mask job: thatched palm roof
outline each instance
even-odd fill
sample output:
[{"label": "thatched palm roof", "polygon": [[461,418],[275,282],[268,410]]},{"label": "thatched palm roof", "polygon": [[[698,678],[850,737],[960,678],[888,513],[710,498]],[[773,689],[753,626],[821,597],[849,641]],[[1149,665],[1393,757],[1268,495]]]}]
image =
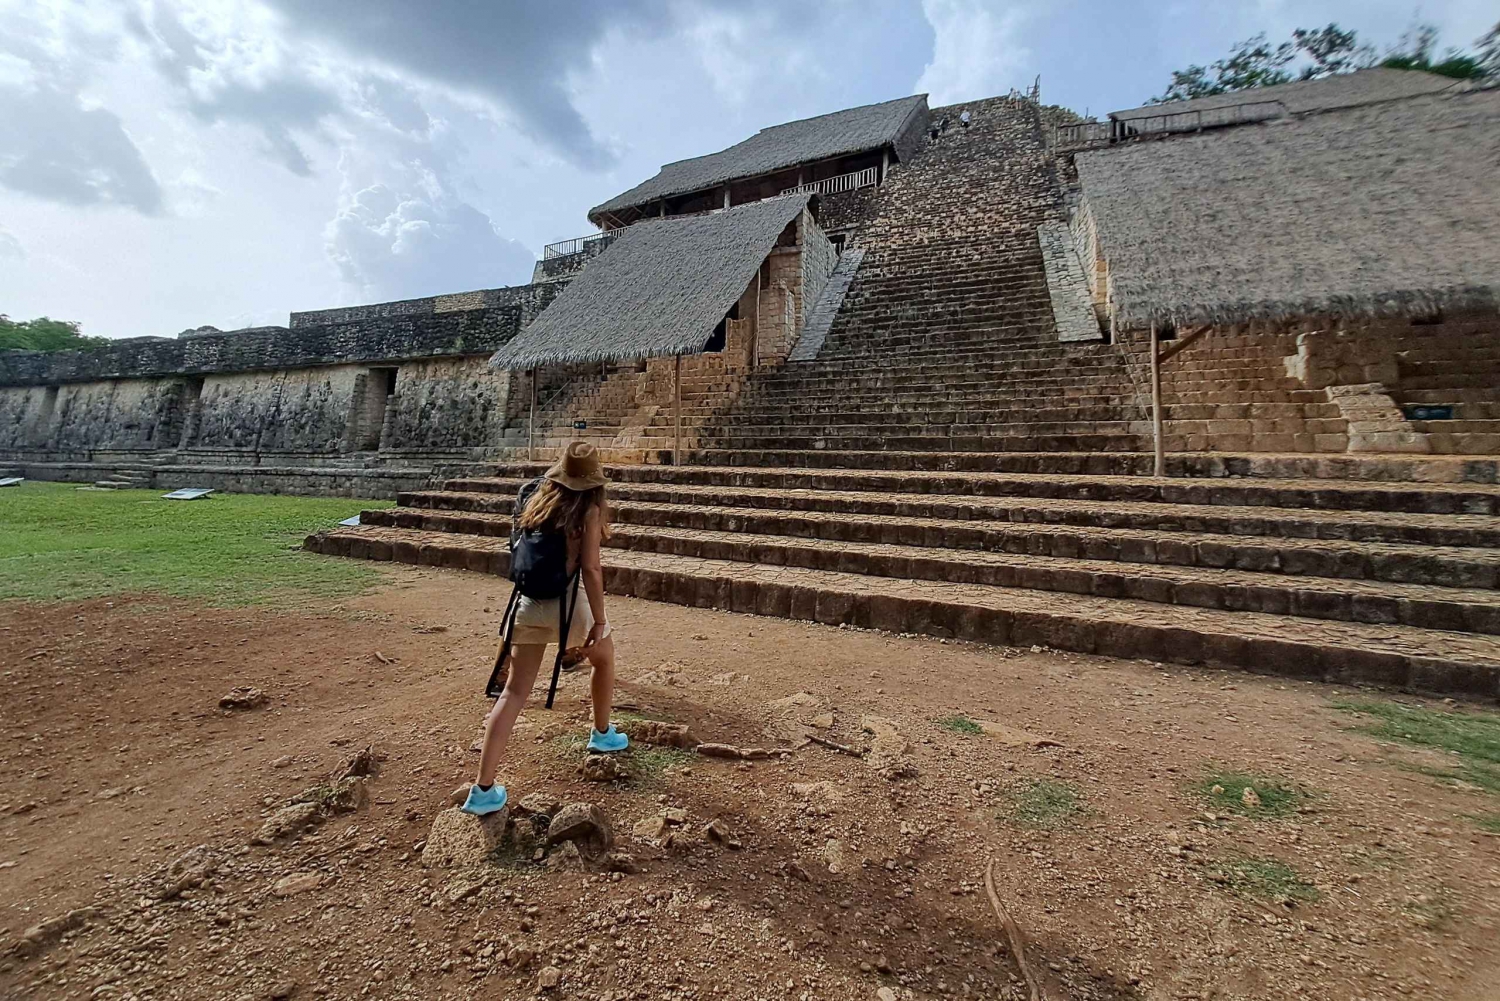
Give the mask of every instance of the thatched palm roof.
[{"label": "thatched palm roof", "polygon": [[1077,154],[1076,163],[1084,197],[1094,215],[1109,272],[1115,321],[1127,329],[1157,321],[1224,323],[1309,315],[1416,315],[1442,308],[1493,307],[1500,298],[1500,89],[1472,88]]},{"label": "thatched palm roof", "polygon": [[589,210],[589,218],[597,223],[599,215],[644,205],[661,199],[710,189],[731,180],[756,176],[812,162],[873,150],[893,144],[913,114],[926,110],[926,95],[917,95],[864,106],[766,128],[742,142],[715,153],[665,164],[656,176]]},{"label": "thatched palm roof", "polygon": [[1374,68],[1312,81],[1299,81],[1206,97],[1168,102],[1109,113],[1112,120],[1125,121],[1200,111],[1210,112],[1248,103],[1279,103],[1287,114],[1295,115],[1359,106],[1434,93],[1455,87],[1457,82],[1451,78],[1425,72],[1383,68]]},{"label": "thatched palm roof", "polygon": [[545,365],[588,363],[699,353],[732,306],[738,301],[781,234],[815,196],[799,194],[765,200],[710,214],[648,220],[623,229],[612,245],[591,262],[535,321],[492,357],[491,366],[509,370],[526,370]]}]

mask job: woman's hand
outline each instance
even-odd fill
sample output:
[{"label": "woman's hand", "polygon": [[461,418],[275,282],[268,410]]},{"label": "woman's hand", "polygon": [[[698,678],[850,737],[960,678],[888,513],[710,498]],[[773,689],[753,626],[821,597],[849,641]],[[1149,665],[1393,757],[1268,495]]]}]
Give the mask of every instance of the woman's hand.
[{"label": "woman's hand", "polygon": [[585,649],[590,647],[606,637],[608,630],[608,623],[596,622],[591,628],[584,644]]}]

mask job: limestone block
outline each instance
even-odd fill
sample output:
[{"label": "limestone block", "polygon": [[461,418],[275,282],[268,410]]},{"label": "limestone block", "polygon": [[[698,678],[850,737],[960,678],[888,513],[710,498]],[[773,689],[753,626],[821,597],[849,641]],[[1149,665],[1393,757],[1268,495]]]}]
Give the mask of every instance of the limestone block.
[{"label": "limestone block", "polygon": [[477,817],[455,808],[449,808],[438,814],[430,830],[422,856],[423,866],[453,868],[476,865],[484,862],[502,842],[508,822],[508,810],[504,809],[483,817]]}]

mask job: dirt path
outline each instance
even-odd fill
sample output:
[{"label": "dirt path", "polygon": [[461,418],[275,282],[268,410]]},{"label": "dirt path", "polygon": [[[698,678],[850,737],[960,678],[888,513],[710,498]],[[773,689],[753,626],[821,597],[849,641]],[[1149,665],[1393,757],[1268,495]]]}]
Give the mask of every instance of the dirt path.
[{"label": "dirt path", "polygon": [[[1500,842],[1465,817],[1496,811],[1495,797],[1419,773],[1441,756],[1375,741],[1332,705],[1345,689],[1040,651],[1005,651],[611,598],[630,714],[688,724],[698,739],[793,753],[738,762],[661,749],[634,754],[634,781],[599,785],[581,776],[587,678],[566,675],[557,710],[528,709],[503,773],[515,801],[533,791],[601,805],[637,872],[558,872],[524,858],[480,872],[422,867],[419,847],[452,788],[472,774],[484,701],[479,694],[505,594],[494,577],[395,566],[387,589],[332,610],[293,615],[136,600],[0,607],[0,996],[24,998],[506,998],[542,993],[567,998],[1024,998],[1025,990],[983,888],[988,859],[1050,998],[1490,998],[1500,969]],[[251,846],[262,821],[365,744],[385,755],[365,805],[289,842]],[[1218,772],[1256,775],[1260,807],[1239,808],[1238,787],[1203,793]],[[263,689],[268,706],[229,714],[216,702],[238,684]],[[635,825],[679,808],[684,819],[647,838]],[[808,733],[870,752],[860,759],[800,739]]]}]

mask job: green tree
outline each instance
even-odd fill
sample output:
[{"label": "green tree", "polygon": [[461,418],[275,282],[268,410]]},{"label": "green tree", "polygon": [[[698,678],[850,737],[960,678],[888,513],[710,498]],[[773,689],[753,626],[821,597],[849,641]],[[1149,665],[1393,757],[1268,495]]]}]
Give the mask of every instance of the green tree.
[{"label": "green tree", "polygon": [[91,347],[107,343],[107,339],[81,335],[78,322],[55,320],[44,316],[27,321],[15,321],[0,313],[0,350],[56,351]]},{"label": "green tree", "polygon": [[1500,73],[1500,24],[1477,43],[1477,52],[1466,53],[1451,48],[1437,59],[1437,29],[1430,25],[1415,25],[1405,33],[1399,43],[1382,56],[1358,39],[1357,32],[1331,23],[1323,28],[1294,30],[1291,40],[1272,46],[1264,33],[1233,45],[1229,56],[1206,66],[1194,65],[1172,72],[1172,82],[1164,93],[1150,99],[1151,104],[1229,93],[1300,80],[1314,80],[1373,66],[1421,70],[1458,78],[1474,78]]},{"label": "green tree", "polygon": [[1492,43],[1500,25],[1478,41],[1480,52],[1466,53],[1451,47],[1440,58],[1436,58],[1438,29],[1429,23],[1414,26],[1405,33],[1398,44],[1377,64],[1388,68],[1424,71],[1459,79],[1479,79],[1487,74],[1485,46]]}]

